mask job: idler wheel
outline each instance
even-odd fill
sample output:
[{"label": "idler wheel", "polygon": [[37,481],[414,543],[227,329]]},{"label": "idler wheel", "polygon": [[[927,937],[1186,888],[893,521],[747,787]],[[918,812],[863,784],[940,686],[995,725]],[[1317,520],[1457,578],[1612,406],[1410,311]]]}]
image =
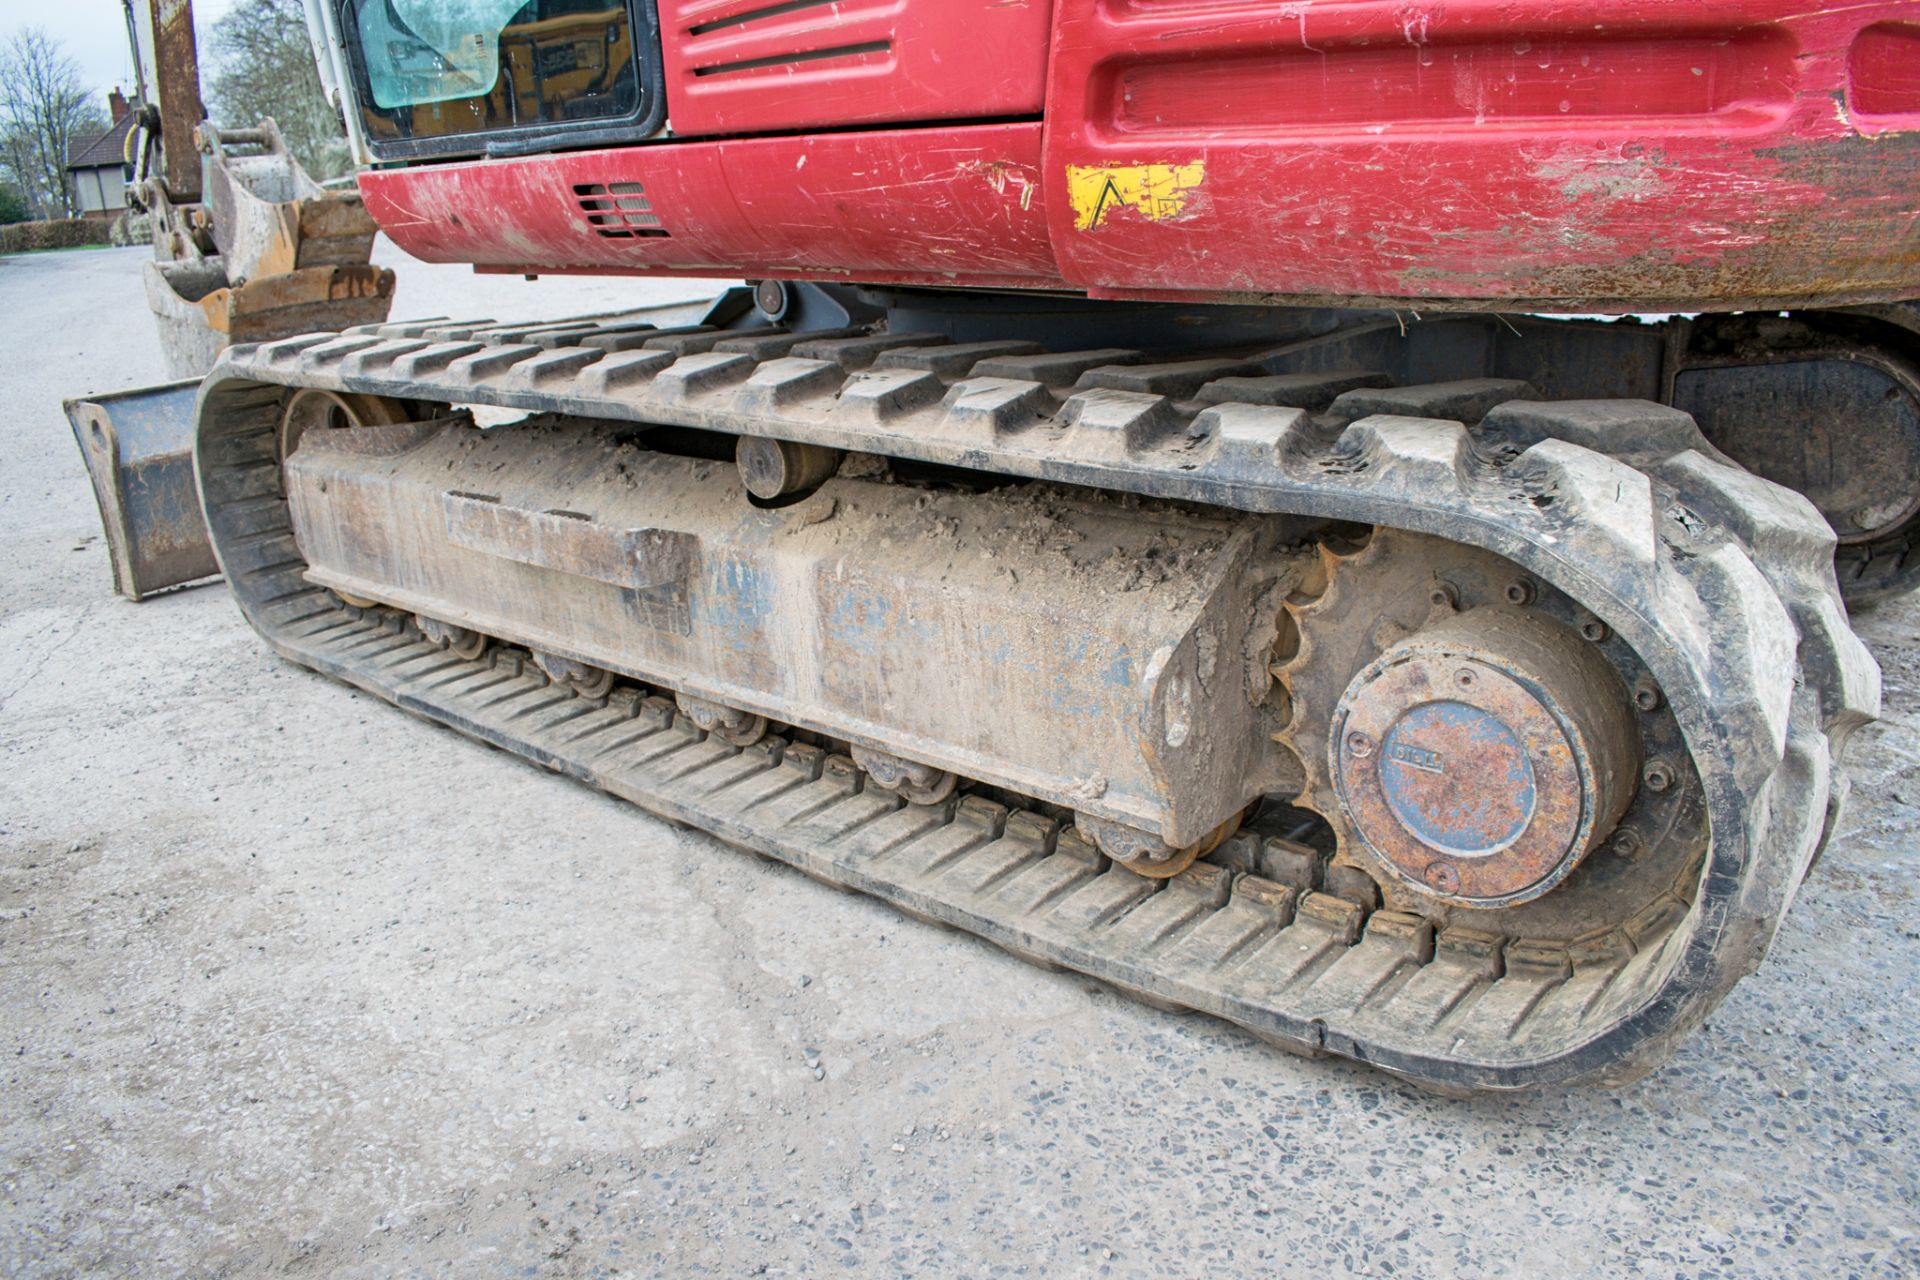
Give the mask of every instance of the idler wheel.
[{"label": "idler wheel", "polygon": [[309,430],[317,428],[330,429],[393,425],[407,421],[406,405],[401,401],[373,395],[303,387],[293,392],[283,408],[276,436],[278,455],[283,463],[292,455],[301,437]]},{"label": "idler wheel", "polygon": [[1438,899],[1474,907],[1504,906],[1535,899],[1557,886],[1610,832],[1632,798],[1641,755],[1628,692],[1597,647],[1556,622],[1514,609],[1481,607],[1436,623],[1393,645],[1352,679],[1337,705],[1329,748],[1335,784],[1363,849],[1398,878]]}]

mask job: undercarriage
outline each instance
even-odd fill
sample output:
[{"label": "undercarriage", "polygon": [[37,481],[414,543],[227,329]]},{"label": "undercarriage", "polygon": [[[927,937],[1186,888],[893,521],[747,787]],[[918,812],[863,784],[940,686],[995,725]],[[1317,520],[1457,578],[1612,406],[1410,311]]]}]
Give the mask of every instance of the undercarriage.
[{"label": "undercarriage", "polygon": [[[248,618],[284,656],[753,852],[1159,1003],[1218,1015],[1292,1050],[1343,1054],[1454,1092],[1629,1079],[1656,1063],[1755,963],[1832,825],[1846,783],[1834,764],[1847,735],[1878,709],[1878,674],[1845,620],[1829,523],[1811,500],[1741,468],[1663,395],[1587,397],[1576,360],[1536,358],[1532,377],[1499,365],[1481,316],[1397,342],[1391,317],[1254,341],[1204,318],[1180,335],[1164,310],[1094,328],[992,300],[974,318],[911,296],[804,325],[807,294],[782,326],[664,329],[618,318],[517,327],[428,321],[233,348],[203,384],[195,465],[215,552]],[[1526,323],[1526,340],[1589,351],[1637,341],[1631,327]],[[1876,535],[1910,518],[1881,504]]]}]

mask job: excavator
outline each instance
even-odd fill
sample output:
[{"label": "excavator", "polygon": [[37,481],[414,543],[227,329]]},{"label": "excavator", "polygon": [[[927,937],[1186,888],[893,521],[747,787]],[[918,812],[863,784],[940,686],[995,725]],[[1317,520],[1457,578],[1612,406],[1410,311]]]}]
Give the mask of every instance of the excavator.
[{"label": "excavator", "polygon": [[696,325],[628,317],[382,322],[227,346],[194,395],[192,465],[212,552],[242,613],[278,655],[734,846],[1164,1007],[1211,1014],[1291,1052],[1348,1057],[1448,1094],[1624,1083],[1655,1067],[1759,961],[1842,814],[1846,740],[1879,712],[1880,677],[1848,614],[1920,584],[1920,2],[1791,0],[1299,0],[309,0],[322,81],[342,112],[367,213],[409,254],[491,273],[746,278]]}]

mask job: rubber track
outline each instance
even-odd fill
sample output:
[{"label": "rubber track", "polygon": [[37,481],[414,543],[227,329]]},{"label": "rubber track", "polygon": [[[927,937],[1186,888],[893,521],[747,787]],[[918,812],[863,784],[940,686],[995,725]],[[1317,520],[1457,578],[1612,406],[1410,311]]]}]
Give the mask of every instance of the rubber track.
[{"label": "rubber track", "polygon": [[[1879,674],[1846,623],[1831,570],[1832,536],[1808,502],[1736,468],[1708,446],[1685,414],[1641,402],[1533,403],[1524,384],[1479,382],[1347,391],[1316,413],[1273,403],[1301,382],[1267,374],[1281,356],[1237,355],[1146,365],[1134,353],[1040,354],[1010,343],[954,346],[892,334],[665,333],[602,326],[526,335],[386,325],[380,331],[233,348],[203,386],[198,468],[217,551],[247,615],[284,655],[715,834],[1035,958],[1085,971],[1154,1000],[1210,1012],[1295,1048],[1359,1057],[1439,1088],[1497,1089],[1634,1076],[1659,1059],[1757,960],[1828,828],[1843,785],[1830,765],[1840,740],[1877,710]],[[742,753],[707,740],[634,694],[588,711],[513,654],[466,664],[397,626],[355,616],[303,582],[270,450],[279,384],[744,432],[1262,512],[1291,512],[1434,533],[1505,555],[1578,599],[1636,649],[1658,680],[1695,755],[1714,837],[1696,901],[1657,903],[1618,935],[1627,944],[1577,951],[1433,932],[1424,922],[1202,864],[1161,888],[1114,869],[1031,813],[996,817],[976,799],[929,813],[860,787],[851,762],[801,750]]]}]

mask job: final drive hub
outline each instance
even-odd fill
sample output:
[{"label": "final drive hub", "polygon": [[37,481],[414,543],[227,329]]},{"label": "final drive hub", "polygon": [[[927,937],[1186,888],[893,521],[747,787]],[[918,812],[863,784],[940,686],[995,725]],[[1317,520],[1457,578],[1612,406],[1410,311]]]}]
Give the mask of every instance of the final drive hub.
[{"label": "final drive hub", "polygon": [[1560,624],[1519,610],[1478,609],[1425,628],[1390,647],[1350,682],[1337,708],[1331,751],[1333,773],[1365,851],[1397,877],[1441,899],[1475,907],[1529,901],[1555,887],[1610,831],[1632,796],[1639,755],[1638,737],[1619,678],[1596,648]]}]

